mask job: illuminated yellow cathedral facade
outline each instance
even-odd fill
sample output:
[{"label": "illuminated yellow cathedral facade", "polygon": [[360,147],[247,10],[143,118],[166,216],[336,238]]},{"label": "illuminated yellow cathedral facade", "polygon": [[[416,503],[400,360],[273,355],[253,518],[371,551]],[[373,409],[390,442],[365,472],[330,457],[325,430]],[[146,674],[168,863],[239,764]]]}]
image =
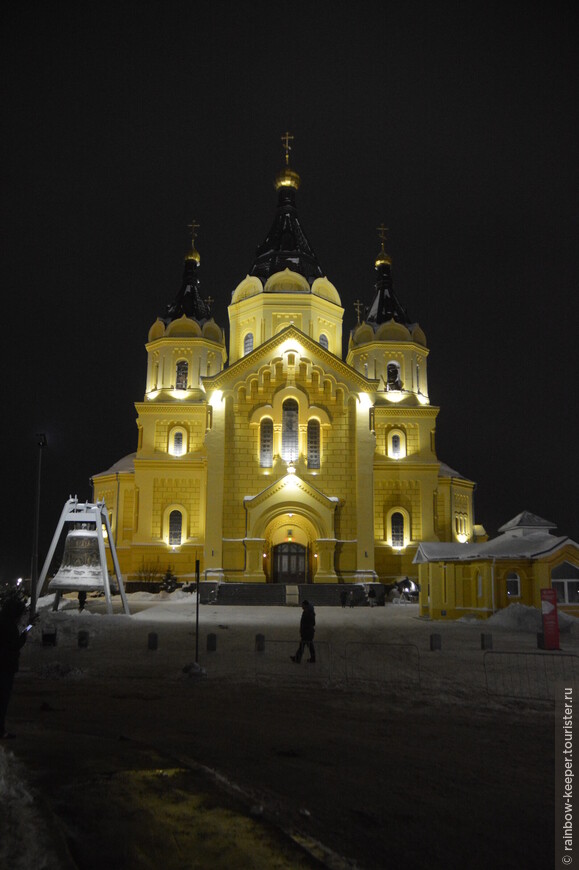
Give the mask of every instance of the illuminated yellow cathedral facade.
[{"label": "illuminated yellow cathedral facade", "polygon": [[343,352],[343,314],[340,293],[323,271],[301,225],[295,204],[300,178],[290,165],[286,138],[286,164],[276,179],[278,202],[271,230],[258,250],[253,267],[232,292],[229,308],[229,338],[211,315],[208,301],[200,297],[198,276],[200,260],[194,241],[185,261],[183,282],[175,300],[148,331],[145,395],[137,405],[137,451],[93,478],[94,498],[106,500],[122,572],[128,582],[152,573],[163,574],[168,566],[180,580],[192,579],[198,559],[202,578],[232,583],[288,584],[387,583],[418,575],[413,561],[420,543],[474,541],[473,484],[437,458],[435,443],[437,408],[430,403],[427,372],[428,348],[424,330],[408,318],[393,288],[390,259],[382,245],[375,262],[374,284],[369,276],[367,305],[358,304],[358,321],[348,335],[347,352]]}]

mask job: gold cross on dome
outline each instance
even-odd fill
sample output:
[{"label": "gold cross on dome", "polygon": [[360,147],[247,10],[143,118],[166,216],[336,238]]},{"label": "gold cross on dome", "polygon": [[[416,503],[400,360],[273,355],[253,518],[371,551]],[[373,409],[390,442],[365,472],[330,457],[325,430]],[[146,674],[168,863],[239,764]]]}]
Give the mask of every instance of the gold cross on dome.
[{"label": "gold cross on dome", "polygon": [[292,148],[290,141],[293,142],[294,136],[287,131],[285,134],[281,136],[281,140],[285,151],[285,157],[286,165],[289,165],[289,153]]},{"label": "gold cross on dome", "polygon": [[389,228],[385,227],[384,223],[382,222],[380,226],[376,228],[378,235],[381,240],[382,244],[382,248],[384,245],[385,240],[386,242],[386,235],[389,230]]},{"label": "gold cross on dome", "polygon": [[193,219],[192,223],[188,225],[188,227],[191,231],[192,241],[193,243],[197,235],[196,230],[200,228],[200,224],[199,224]]},{"label": "gold cross on dome", "polygon": [[360,322],[360,314],[364,307],[363,303],[358,299],[354,302],[354,307],[356,311],[357,315],[357,319],[358,325]]}]

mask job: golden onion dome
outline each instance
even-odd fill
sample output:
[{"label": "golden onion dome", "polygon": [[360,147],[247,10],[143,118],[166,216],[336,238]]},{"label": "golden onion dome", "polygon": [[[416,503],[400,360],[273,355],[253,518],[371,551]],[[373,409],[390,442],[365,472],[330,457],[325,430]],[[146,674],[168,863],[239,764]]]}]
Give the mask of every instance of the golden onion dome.
[{"label": "golden onion dome", "polygon": [[375,261],[375,266],[378,267],[384,265],[391,265],[392,262],[390,256],[386,253],[384,248],[384,244],[382,243],[380,251]]},{"label": "golden onion dome", "polygon": [[194,242],[192,242],[191,249],[185,256],[185,261],[195,261],[198,265],[200,262],[200,256],[199,252],[195,248]]},{"label": "golden onion dome", "polygon": [[300,175],[288,166],[287,164],[276,176],[274,184],[275,189],[278,190],[283,187],[291,187],[296,190],[299,189],[300,181]]}]

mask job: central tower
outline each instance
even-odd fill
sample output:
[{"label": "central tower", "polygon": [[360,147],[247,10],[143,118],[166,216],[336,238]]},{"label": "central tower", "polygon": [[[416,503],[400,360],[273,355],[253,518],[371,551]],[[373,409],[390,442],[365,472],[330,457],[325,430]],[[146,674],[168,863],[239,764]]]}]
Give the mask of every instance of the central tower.
[{"label": "central tower", "polygon": [[343,310],[338,292],[334,286],[325,276],[314,251],[303,231],[296,207],[296,195],[300,185],[300,176],[289,164],[290,141],[294,138],[286,133],[282,139],[285,149],[285,165],[275,178],[274,185],[278,195],[277,209],[270,229],[263,243],[258,246],[254,262],[247,276],[234,290],[229,308],[230,332],[230,362],[234,363],[288,326],[293,325],[336,356],[342,356],[342,328]]}]

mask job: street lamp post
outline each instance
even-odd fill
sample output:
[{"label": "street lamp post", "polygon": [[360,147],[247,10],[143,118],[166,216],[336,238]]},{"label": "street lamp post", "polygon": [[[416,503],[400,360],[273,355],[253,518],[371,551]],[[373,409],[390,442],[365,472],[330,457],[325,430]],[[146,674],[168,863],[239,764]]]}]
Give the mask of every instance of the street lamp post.
[{"label": "street lamp post", "polygon": [[48,445],[45,433],[36,433],[37,443],[39,449],[38,456],[35,508],[34,526],[33,547],[31,567],[31,591],[30,620],[34,617],[36,610],[36,606],[38,575],[38,551],[40,506],[41,476],[42,454],[42,449]]}]

